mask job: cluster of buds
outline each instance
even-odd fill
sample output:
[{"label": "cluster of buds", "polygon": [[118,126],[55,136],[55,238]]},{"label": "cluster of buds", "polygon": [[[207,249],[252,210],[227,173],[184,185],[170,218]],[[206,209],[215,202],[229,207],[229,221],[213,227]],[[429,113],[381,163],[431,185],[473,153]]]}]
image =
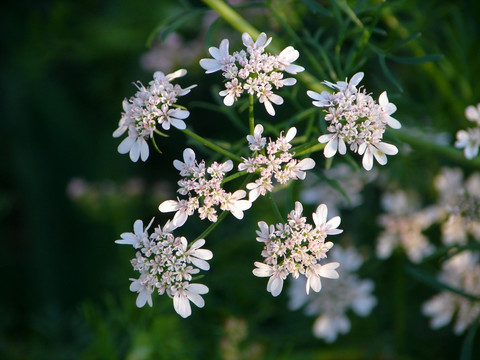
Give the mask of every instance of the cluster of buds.
[{"label": "cluster of buds", "polygon": [[254,152],[254,156],[244,160],[238,167],[239,171],[246,171],[250,173],[259,172],[261,176],[254,182],[250,183],[246,186],[249,191],[249,201],[253,203],[260,195],[264,196],[267,192],[271,192],[274,186],[272,181],[275,180],[281,184],[285,184],[290,180],[305,179],[306,175],[305,171],[311,169],[315,166],[314,160],[310,158],[306,158],[300,161],[293,158],[294,153],[289,152],[292,146],[290,143],[295,136],[297,130],[293,127],[288,130],[284,137],[282,133],[276,141],[269,140],[267,145],[266,138],[262,137],[263,129],[263,125],[257,124],[254,130],[254,135],[247,135],[250,149]]},{"label": "cluster of buds", "polygon": [[113,133],[113,137],[121,137],[128,129],[128,137],[123,140],[118,147],[118,152],[122,154],[129,153],[131,160],[135,162],[140,158],[145,162],[149,155],[149,148],[146,140],[153,138],[154,132],[159,132],[156,127],[159,125],[165,130],[169,130],[171,126],[181,129],[185,129],[186,125],[183,120],[189,116],[189,112],[184,108],[176,104],[178,97],[188,94],[195,85],[183,89],[177,84],[173,85],[171,81],[186,74],[186,70],[182,69],[167,75],[161,72],[154,72],[154,78],[146,87],[139,81],[135,84],[138,90],[134,97],[123,101],[123,111],[118,127]]},{"label": "cluster of buds", "polygon": [[205,69],[207,74],[222,70],[223,75],[227,80],[225,87],[219,94],[224,97],[224,104],[230,106],[245,92],[258,98],[260,103],[263,103],[268,113],[273,116],[275,112],[272,103],[278,105],[283,104],[283,98],[272,91],[285,86],[293,86],[297,80],[293,78],[283,78],[283,71],[294,75],[304,70],[301,66],[291,64],[299,57],[299,52],[291,46],[286,47],[279,55],[274,55],[264,52],[271,40],[265,33],[260,33],[255,43],[249,34],[243,32],[242,40],[246,49],[229,55],[229,40],[223,39],[218,48],[210,46],[209,51],[213,58],[200,60],[200,65]]},{"label": "cluster of buds", "polygon": [[333,243],[326,240],[327,235],[333,235],[340,234],[343,230],[337,228],[340,224],[341,219],[337,216],[327,221],[327,208],[326,204],[320,204],[312,216],[315,226],[307,223],[306,218],[302,216],[303,207],[300,202],[295,202],[295,209],[290,212],[287,223],[283,224],[269,225],[263,221],[258,223],[259,227],[257,241],[264,243],[264,248],[261,254],[265,262],[255,262],[255,268],[252,273],[259,277],[269,277],[267,289],[273,296],[277,296],[281,293],[284,281],[290,273],[296,279],[301,274],[307,278],[306,291],[308,295],[310,287],[316,292],[321,291],[321,282],[320,277],[335,279],[339,276],[335,269],[340,265],[337,261],[321,265],[319,261],[327,257],[327,252],[332,248]]},{"label": "cluster of buds", "polygon": [[199,164],[195,158],[195,154],[192,149],[188,148],[183,151],[184,162],[177,160],[174,161],[174,166],[184,178],[178,182],[179,187],[178,193],[182,195],[188,196],[188,199],[166,200],[160,204],[159,209],[162,212],[176,212],[172,221],[176,227],[180,227],[186,222],[187,218],[197,210],[202,220],[206,218],[213,223],[217,221],[217,207],[225,211],[229,211],[238,219],[243,219],[243,211],[251,208],[251,202],[247,200],[242,200],[246,195],[245,190],[238,190],[233,193],[228,192],[221,187],[225,173],[232,171],[233,165],[231,160],[221,163],[215,162],[207,168],[203,159]]},{"label": "cluster of buds", "polygon": [[325,120],[330,123],[327,129],[330,133],[323,135],[318,138],[319,143],[326,143],[324,154],[327,158],[333,157],[338,152],[344,156],[348,146],[350,150],[363,156],[362,165],[367,170],[371,170],[373,166],[373,156],[382,166],[387,163],[386,155],[397,155],[398,149],[393,145],[382,142],[383,136],[387,125],[398,130],[402,125],[390,115],[396,111],[396,106],[389,102],[386,91],[380,95],[378,104],[362,87],[356,88],[365,75],[361,72],[354,75],[350,81],[341,81],[334,84],[325,80],[324,84],[338,91],[332,94],[326,91],[319,94],[313,91],[307,91],[308,96],[312,98],[314,106],[325,108]]},{"label": "cluster of buds", "polygon": [[200,270],[209,270],[210,266],[206,260],[210,260],[213,256],[210,250],[200,248],[205,244],[205,240],[199,239],[189,246],[185,237],[175,237],[171,232],[176,228],[169,220],[162,229],[159,225],[150,235],[148,231],[152,222],[144,229],[142,220],[137,220],[134,224],[134,233],[123,233],[116,243],[131,245],[137,250],[135,258],[131,260],[132,267],[140,273],[139,279],[131,279],[130,291],[138,293],[136,305],[141,308],[147,303],[152,306],[152,294],[155,290],[160,295],[167,294],[173,301],[175,311],[184,318],[191,315],[190,301],[199,307],[204,307],[204,301],[201,296],[209,291],[208,287],[202,284],[192,283],[192,275],[198,274]]}]

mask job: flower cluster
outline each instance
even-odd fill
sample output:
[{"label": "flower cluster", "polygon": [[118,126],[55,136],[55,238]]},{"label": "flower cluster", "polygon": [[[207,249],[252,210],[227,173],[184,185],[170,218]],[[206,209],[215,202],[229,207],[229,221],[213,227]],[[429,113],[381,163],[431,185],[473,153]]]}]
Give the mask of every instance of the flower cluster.
[{"label": "flower cluster", "polygon": [[467,243],[468,237],[470,234],[475,240],[480,241],[480,173],[476,172],[471,174],[468,178],[464,180],[462,170],[458,168],[443,168],[440,174],[435,177],[435,186],[438,191],[440,196],[439,205],[446,221],[443,222],[441,227],[443,243],[447,245],[458,244],[463,245]]},{"label": "flower cluster", "polygon": [[139,89],[133,98],[123,100],[123,111],[118,127],[113,133],[113,137],[121,137],[128,129],[128,137],[123,140],[118,147],[118,152],[122,154],[129,153],[131,160],[135,162],[140,158],[145,162],[149,155],[149,148],[146,140],[153,137],[154,132],[158,132],[157,125],[161,125],[163,130],[169,130],[171,126],[181,129],[185,129],[186,125],[184,121],[189,115],[188,111],[176,104],[178,97],[188,94],[195,85],[183,89],[177,84],[173,85],[171,81],[186,74],[186,70],[182,69],[167,75],[161,72],[154,72],[154,78],[146,87],[140,82],[135,86]]},{"label": "flower cluster", "polygon": [[417,208],[414,194],[399,190],[393,193],[387,193],[382,196],[382,204],[387,213],[380,215],[378,219],[379,224],[385,229],[378,235],[376,252],[378,257],[383,259],[388,258],[396,247],[400,247],[404,249],[409,259],[413,262],[417,263],[434,251],[434,247],[423,233],[424,231],[440,218],[441,212],[437,205],[421,209]]},{"label": "flower cluster", "polygon": [[352,309],[358,316],[366,316],[370,314],[372,309],[377,304],[377,299],[372,294],[374,287],[373,281],[369,279],[359,279],[355,273],[361,266],[363,262],[362,257],[352,248],[344,249],[336,245],[329,255],[332,259],[341,263],[342,267],[338,271],[340,276],[338,280],[325,282],[321,293],[317,294],[306,295],[302,290],[305,285],[305,280],[301,278],[292,281],[292,285],[289,289],[289,307],[293,310],[298,309],[305,305],[304,311],[308,315],[318,316],[313,325],[313,332],[316,337],[322,338],[329,343],[334,342],[339,334],[345,334],[349,331],[351,326],[349,318],[347,316],[347,310]]},{"label": "flower cluster", "polygon": [[456,135],[457,140],[455,143],[455,147],[460,148],[464,148],[464,153],[466,158],[471,159],[478,155],[480,144],[480,102],[476,107],[472,106],[468,106],[465,111],[465,115],[467,119],[471,121],[476,123],[476,127],[465,130],[459,130]]},{"label": "flower cluster", "polygon": [[275,141],[269,140],[268,145],[262,136],[263,130],[263,125],[257,124],[254,130],[254,135],[247,135],[250,149],[254,152],[254,156],[244,160],[238,167],[239,171],[246,171],[250,173],[259,172],[261,177],[246,186],[249,191],[249,201],[254,202],[260,195],[264,196],[267,192],[271,192],[274,186],[273,183],[274,180],[281,184],[286,184],[289,180],[305,179],[306,175],[305,171],[311,169],[315,166],[314,160],[310,158],[306,158],[300,161],[293,158],[294,154],[288,151],[292,148],[290,143],[295,136],[297,131],[294,127],[290,128],[285,135],[281,134],[279,138]]},{"label": "flower cluster", "polygon": [[290,273],[296,279],[301,274],[306,277],[306,293],[308,294],[311,287],[316,293],[321,290],[321,277],[335,279],[339,277],[336,269],[339,265],[338,261],[321,265],[319,261],[327,257],[327,252],[332,248],[333,243],[326,240],[327,235],[333,235],[340,234],[343,230],[337,228],[341,222],[340,217],[336,216],[327,222],[327,207],[323,204],[319,205],[312,217],[316,227],[307,223],[306,218],[302,216],[303,207],[300,202],[295,202],[295,209],[291,211],[285,224],[279,223],[275,226],[262,221],[258,223],[259,227],[257,241],[264,243],[264,248],[261,254],[264,258],[264,262],[255,262],[256,267],[253,271],[254,275],[260,277],[269,277],[267,289],[273,296],[277,296],[281,293],[284,281]]},{"label": "flower cluster", "polygon": [[325,108],[325,120],[330,123],[327,129],[329,134],[322,135],[317,139],[321,143],[326,143],[324,154],[327,158],[333,157],[338,152],[344,156],[348,146],[350,150],[363,156],[362,165],[367,170],[372,170],[374,157],[383,166],[387,163],[386,155],[397,155],[398,149],[393,145],[382,142],[387,125],[398,130],[402,125],[390,115],[396,111],[396,106],[389,102],[386,91],[380,95],[378,103],[361,87],[357,89],[357,86],[365,75],[361,72],[354,75],[350,81],[341,81],[334,84],[325,80],[324,84],[338,91],[332,94],[326,91],[319,93],[309,90],[307,94],[313,101],[314,106]]},{"label": "flower cluster", "polygon": [[191,315],[190,301],[200,308],[204,306],[202,295],[208,292],[208,287],[202,284],[192,283],[192,275],[198,274],[200,270],[209,270],[210,266],[206,260],[210,260],[213,256],[211,251],[206,249],[200,249],[205,243],[205,239],[199,239],[189,246],[185,237],[174,237],[172,231],[176,228],[169,220],[162,229],[159,225],[151,234],[147,233],[154,219],[144,230],[142,220],[137,220],[134,224],[134,233],[123,233],[120,240],[115,243],[131,245],[137,250],[135,258],[131,260],[132,267],[140,273],[139,279],[131,279],[130,291],[138,293],[136,305],[141,308],[147,303],[152,307],[152,299],[151,294],[156,290],[159,295],[167,294],[173,301],[175,311],[184,318]]},{"label": "flower cluster", "polygon": [[274,55],[264,52],[271,40],[265,33],[261,33],[255,42],[249,34],[243,32],[242,40],[246,49],[229,55],[229,40],[225,39],[221,41],[219,48],[210,47],[209,52],[213,58],[204,59],[200,60],[200,65],[205,69],[207,74],[221,70],[226,79],[225,88],[219,94],[224,97],[224,105],[231,106],[245,91],[250,95],[255,95],[264,106],[270,115],[276,115],[272,104],[280,105],[284,102],[282,97],[272,91],[285,86],[293,86],[297,80],[293,78],[284,78],[283,71],[293,75],[304,70],[301,66],[291,64],[299,57],[299,52],[291,46],[286,47],[279,55]]},{"label": "flower cluster", "polygon": [[476,298],[478,301],[473,301],[467,297],[450,291],[443,291],[433,297],[424,304],[422,310],[425,315],[431,317],[431,327],[435,329],[447,325],[452,319],[456,312],[454,330],[455,334],[459,335],[465,331],[477,319],[480,314],[480,280],[480,253],[468,251],[464,251],[455,255],[443,263],[442,270],[438,278],[443,283]]},{"label": "flower cluster", "polygon": [[251,208],[251,202],[247,200],[242,200],[246,195],[245,190],[238,190],[233,193],[225,191],[221,186],[225,174],[233,169],[233,164],[231,160],[221,163],[215,162],[207,168],[203,159],[199,164],[195,158],[195,154],[192,149],[188,148],[183,151],[184,162],[177,160],[174,161],[174,166],[184,178],[178,182],[179,187],[178,193],[182,195],[188,196],[188,199],[166,200],[160,204],[159,209],[162,212],[176,212],[172,221],[173,225],[177,227],[181,226],[186,222],[187,218],[197,210],[202,220],[206,218],[212,222],[217,222],[217,207],[225,211],[229,211],[238,219],[243,219],[243,211]]}]

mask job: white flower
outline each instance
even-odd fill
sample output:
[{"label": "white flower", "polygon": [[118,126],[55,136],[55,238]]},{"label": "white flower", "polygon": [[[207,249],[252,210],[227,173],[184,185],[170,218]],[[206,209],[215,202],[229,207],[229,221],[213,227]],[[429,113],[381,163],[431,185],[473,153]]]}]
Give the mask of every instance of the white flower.
[{"label": "white flower", "polygon": [[[304,312],[308,315],[318,316],[313,325],[313,332],[316,337],[322,338],[328,343],[335,341],[338,335],[347,333],[350,329],[350,321],[346,314],[350,308],[359,316],[368,316],[376,303],[376,298],[371,294],[375,285],[370,279],[360,280],[354,272],[362,265],[363,260],[354,248],[344,249],[337,245],[329,255],[336,262],[324,265],[326,274],[333,278],[338,277],[336,281],[325,281],[320,294],[314,294],[307,295],[303,290],[308,285],[309,281],[302,278],[294,279],[289,288],[289,306],[292,310],[297,309],[305,305]],[[338,261],[343,265],[339,269],[339,274],[334,270],[338,265]]]},{"label": "white flower", "polygon": [[182,89],[178,84],[172,85],[171,81],[186,74],[186,70],[182,69],[173,73],[166,75],[161,72],[156,72],[152,81],[150,81],[148,86],[144,86],[140,81],[135,84],[138,90],[134,97],[124,100],[122,105],[124,111],[119,122],[118,128],[113,132],[113,137],[119,137],[125,133],[128,128],[128,137],[122,141],[118,147],[118,152],[122,154],[129,153],[131,160],[135,162],[140,158],[145,162],[149,155],[149,151],[147,140],[153,137],[158,125],[161,125],[164,130],[169,130],[171,126],[181,129],[185,129],[186,125],[183,120],[189,116],[189,112],[181,108],[176,104],[178,97],[188,94],[195,85]]},{"label": "white flower", "polygon": [[188,216],[192,215],[195,208],[186,200],[166,200],[159,205],[159,210],[164,213],[169,212],[176,212],[172,221],[172,224],[177,227],[180,227],[184,225],[188,217]]},{"label": "white flower", "polygon": [[374,145],[370,143],[365,142],[360,145],[358,149],[358,154],[363,155],[362,164],[363,168],[368,171],[372,169],[373,165],[373,158],[375,158],[380,165],[384,165],[387,163],[387,159],[386,155],[394,155],[398,153],[398,149],[393,145],[381,142]]},{"label": "white flower", "polygon": [[189,284],[182,288],[177,288],[173,297],[174,308],[177,313],[184,318],[190,316],[192,311],[191,310],[190,301],[200,308],[204,307],[205,303],[203,299],[200,295],[204,295],[209,291],[208,287],[202,284],[193,284]]},{"label": "white flower", "polygon": [[464,148],[464,154],[467,159],[471,159],[478,155],[480,144],[480,128],[470,128],[466,130],[468,131],[463,130],[459,130],[456,135],[457,139],[455,143],[455,147],[460,148]]},{"label": "white flower", "polygon": [[288,274],[280,269],[280,267],[276,266],[271,266],[260,262],[256,262],[253,264],[257,267],[252,271],[255,276],[260,277],[269,277],[269,280],[267,284],[267,291],[271,293],[274,297],[278,296],[281,292],[283,288],[283,283],[285,279]]},{"label": "white flower", "polygon": [[256,41],[254,42],[252,38],[249,34],[245,32],[245,33],[242,34],[242,40],[244,45],[247,49],[248,52],[258,51],[262,53],[266,46],[271,42],[272,38],[267,38],[266,34],[262,32],[258,37]]},{"label": "white flower", "polygon": [[123,244],[132,245],[136,249],[142,246],[143,241],[148,240],[149,236],[147,232],[153,222],[154,218],[153,218],[144,230],[143,225],[143,220],[136,220],[134,224],[134,233],[122,233],[120,237],[123,239],[116,240],[115,243],[119,244]]},{"label": "white flower", "polygon": [[140,308],[144,306],[147,302],[151,308],[153,304],[151,295],[153,291],[153,288],[149,287],[144,284],[144,280],[146,277],[146,275],[142,275],[139,279],[130,279],[132,282],[129,288],[131,292],[137,292],[138,294],[136,301],[136,306]]},{"label": "white flower", "polygon": [[120,144],[117,149],[120,154],[124,154],[129,153],[130,158],[133,162],[137,162],[141,156],[142,161],[146,161],[149,155],[149,148],[147,143],[144,137],[138,136],[134,133],[129,131],[129,136],[123,140]]},{"label": "white flower", "polygon": [[329,220],[328,222],[326,221],[328,212],[327,206],[324,204],[320,204],[317,208],[315,213],[312,214],[313,220],[317,228],[318,228],[325,232],[326,235],[336,235],[342,233],[344,230],[336,228],[340,225],[341,220],[339,216],[336,216]]},{"label": "white flower", "polygon": [[334,156],[338,151],[343,156],[346,152],[347,148],[343,139],[343,138],[339,137],[339,133],[334,133],[332,134],[328,134],[322,135],[318,138],[318,142],[323,143],[327,143],[324,149],[324,155],[326,158],[330,158]]},{"label": "white flower", "polygon": [[209,47],[209,53],[212,55],[213,59],[200,59],[200,66],[205,69],[207,74],[215,72],[220,70],[224,70],[226,65],[230,64],[235,60],[229,53],[229,42],[227,38],[221,41],[219,48],[213,47]]},{"label": "white flower", "polygon": [[247,140],[249,143],[249,148],[253,151],[259,151],[265,147],[266,143],[266,138],[261,136],[263,132],[264,128],[261,124],[257,124],[254,129],[254,134],[252,135],[247,135]]},{"label": "white flower", "polygon": [[200,239],[196,241],[192,244],[187,251],[187,239],[183,237],[181,239],[184,252],[185,250],[185,255],[188,256],[190,261],[201,270],[209,270],[211,265],[205,260],[209,260],[213,258],[213,255],[211,251],[207,249],[200,249],[205,243],[205,239]]},{"label": "white flower", "polygon": [[167,104],[163,104],[161,108],[161,114],[158,118],[158,122],[162,125],[163,130],[169,130],[171,125],[180,130],[186,129],[186,125],[183,119],[185,119],[191,114],[187,110],[183,110],[178,108],[171,109]]},{"label": "white flower", "polygon": [[314,100],[312,104],[317,107],[323,107],[332,106],[333,104],[331,97],[329,92],[325,91],[322,91],[322,93],[318,93],[314,91],[310,90],[307,90],[307,95]]},{"label": "white flower", "polygon": [[394,104],[389,102],[386,91],[384,91],[379,97],[379,104],[381,107],[386,117],[387,124],[392,128],[395,129],[400,129],[401,125],[399,121],[390,116],[392,114],[397,110],[397,108]]},{"label": "white flower", "polygon": [[363,156],[362,163],[365,170],[371,170],[373,166],[373,157],[382,165],[387,163],[386,155],[395,155],[399,150],[393,145],[383,143],[382,138],[387,126],[396,129],[401,127],[400,122],[391,116],[397,109],[395,105],[389,102],[386,91],[380,95],[377,103],[363,87],[357,88],[357,86],[363,78],[364,74],[360,72],[354,75],[350,81],[340,81],[335,84],[327,81],[323,83],[337,91],[334,95],[325,91],[318,93],[311,91],[307,91],[307,95],[314,100],[312,105],[324,108],[325,119],[329,124],[327,128],[329,133],[318,137],[318,141],[325,144],[324,153],[325,158],[332,158],[337,152],[342,155],[346,154],[347,148]]},{"label": "white flower", "polygon": [[296,61],[297,60],[299,56],[299,52],[291,46],[289,46],[283,50],[279,55],[277,60],[280,63],[284,66],[285,66],[285,71],[291,74],[296,74],[305,70],[302,66],[292,64],[292,62]]},{"label": "white flower", "polygon": [[465,116],[468,120],[476,122],[479,127],[480,125],[480,102],[476,107],[471,105],[472,106],[468,106],[465,111]]},{"label": "white flower", "polygon": [[324,265],[317,264],[313,267],[307,270],[305,276],[307,277],[306,288],[306,293],[308,296],[310,287],[316,292],[320,291],[322,287],[320,277],[323,277],[333,279],[339,279],[339,274],[335,269],[341,265],[337,262],[331,262],[333,263],[328,263]]},{"label": "white flower", "polygon": [[232,194],[228,194],[224,199],[221,204],[221,209],[229,211],[238,219],[243,219],[243,212],[251,207],[251,202],[247,200],[241,200],[246,196],[246,192],[243,190],[237,190]]},{"label": "white flower", "polygon": [[196,167],[195,153],[194,152],[191,148],[186,148],[183,153],[183,156],[184,162],[182,162],[178,160],[174,160],[173,164],[176,169],[180,171],[180,175],[183,176],[189,176],[193,174]]}]

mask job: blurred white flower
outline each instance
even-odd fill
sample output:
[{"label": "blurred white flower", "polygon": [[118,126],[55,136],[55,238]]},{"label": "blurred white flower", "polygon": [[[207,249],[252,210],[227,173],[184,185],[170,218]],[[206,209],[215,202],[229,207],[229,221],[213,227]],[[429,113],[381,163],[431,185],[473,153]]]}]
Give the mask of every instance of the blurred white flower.
[{"label": "blurred white flower", "polygon": [[480,253],[468,251],[464,251],[453,256],[442,264],[442,270],[438,277],[440,282],[478,298],[476,301],[459,294],[445,290],[436,295],[422,305],[422,310],[425,316],[431,317],[430,325],[434,329],[442,327],[450,323],[455,317],[454,324],[454,333],[458,335],[462,334],[467,328],[471,326],[480,313],[480,283]]},{"label": "blurred white flower", "polygon": [[370,279],[359,279],[355,273],[363,263],[362,257],[352,248],[344,249],[337,245],[328,253],[331,259],[343,265],[338,269],[339,276],[338,280],[324,282],[321,293],[308,295],[303,290],[306,280],[303,278],[293,279],[289,291],[289,307],[293,310],[298,309],[305,305],[304,310],[307,315],[317,316],[313,326],[313,332],[316,337],[322,338],[329,343],[334,342],[339,334],[345,334],[349,332],[351,325],[346,312],[351,309],[359,316],[368,316],[377,302],[376,298],[372,295],[374,284]]},{"label": "blurred white flower", "polygon": [[376,253],[379,258],[385,259],[390,256],[395,248],[399,247],[403,249],[411,261],[417,263],[434,251],[434,247],[422,232],[429,227],[441,217],[441,212],[439,206],[433,206],[419,210],[415,194],[398,190],[392,193],[385,193],[382,197],[382,203],[384,210],[388,212],[379,216],[378,223],[385,229],[378,235]]}]

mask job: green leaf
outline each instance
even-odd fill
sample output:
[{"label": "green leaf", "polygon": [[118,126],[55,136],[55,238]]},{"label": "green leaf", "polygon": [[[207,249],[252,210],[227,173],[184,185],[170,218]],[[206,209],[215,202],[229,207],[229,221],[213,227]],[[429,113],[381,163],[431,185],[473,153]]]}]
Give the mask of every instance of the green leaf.
[{"label": "green leaf", "polygon": [[430,55],[427,55],[419,57],[398,57],[400,56],[387,55],[388,58],[396,62],[403,64],[415,65],[424,63],[437,61],[443,58],[443,54],[434,54]]},{"label": "green leaf", "polygon": [[460,356],[460,360],[471,360],[472,358],[472,350],[474,343],[475,336],[478,326],[480,322],[480,313],[474,321],[471,327],[468,332],[463,344]]},{"label": "green leaf", "polygon": [[363,24],[352,9],[349,7],[346,1],[347,0],[336,0],[337,4],[346,15],[356,24],[361,28],[365,28]]},{"label": "green leaf", "polygon": [[386,52],[391,53],[392,53],[397,50],[408,44],[411,41],[421,36],[421,33],[416,33],[409,36],[405,39],[400,41],[395,44]]},{"label": "green leaf", "polygon": [[379,54],[379,62],[382,69],[382,70],[387,77],[399,90],[399,91],[403,92],[403,90],[401,86],[394,77],[391,73],[386,64],[385,59],[385,55],[383,54]]},{"label": "green leaf", "polygon": [[320,5],[320,4],[313,0],[302,0],[303,3],[308,7],[310,11],[314,13],[318,13],[322,15],[330,17],[332,16],[331,12],[324,7]]}]

